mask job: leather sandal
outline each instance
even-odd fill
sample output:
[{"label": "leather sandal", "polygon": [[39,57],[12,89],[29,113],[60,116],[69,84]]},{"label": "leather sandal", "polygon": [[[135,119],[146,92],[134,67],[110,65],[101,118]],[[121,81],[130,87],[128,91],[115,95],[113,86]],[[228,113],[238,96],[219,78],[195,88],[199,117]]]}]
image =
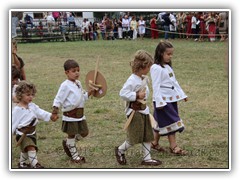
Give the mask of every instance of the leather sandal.
[{"label": "leather sandal", "polygon": [[79,156],[79,159],[71,159],[72,162],[80,164],[86,163],[85,157],[81,156]]},{"label": "leather sandal", "polygon": [[162,161],[154,159],[150,159],[152,160],[143,161],[142,160],[141,165],[152,166],[157,166],[162,164]]},{"label": "leather sandal", "polygon": [[18,163],[18,168],[23,169],[27,169],[31,168],[31,165],[26,163],[21,163],[23,164]]},{"label": "leather sandal", "polygon": [[33,167],[31,168],[38,169],[43,169],[44,167],[39,163],[38,163]]},{"label": "leather sandal", "polygon": [[177,146],[173,147],[175,148],[170,148],[170,152],[176,155],[183,156],[187,155],[189,153],[185,150],[184,150]]},{"label": "leather sandal", "polygon": [[115,154],[117,161],[120,165],[126,165],[127,161],[126,162],[125,154],[123,154],[119,155],[119,152],[118,147],[115,147]]},{"label": "leather sandal", "polygon": [[155,146],[151,141],[151,149],[153,149],[159,152],[167,152],[164,148],[159,145],[158,142]]}]

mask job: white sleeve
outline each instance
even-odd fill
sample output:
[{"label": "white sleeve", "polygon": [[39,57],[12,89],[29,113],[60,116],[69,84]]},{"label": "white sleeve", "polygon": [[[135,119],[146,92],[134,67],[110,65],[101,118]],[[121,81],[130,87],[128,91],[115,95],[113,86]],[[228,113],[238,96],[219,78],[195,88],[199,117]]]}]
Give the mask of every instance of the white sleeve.
[{"label": "white sleeve", "polygon": [[44,120],[45,121],[49,121],[51,116],[51,113],[48,112],[42,109],[37,105],[33,103],[33,105],[34,111],[38,119]]},{"label": "white sleeve", "polygon": [[58,108],[62,106],[63,102],[65,101],[68,96],[69,92],[69,90],[66,86],[62,85],[61,85],[55,98],[53,104],[53,106],[58,107]]},{"label": "white sleeve", "polygon": [[84,102],[88,100],[89,98],[88,99],[89,95],[88,97],[88,92],[84,90],[80,81],[78,81],[79,84],[81,88],[84,101]]},{"label": "white sleeve", "polygon": [[176,89],[177,90],[180,95],[181,93],[184,97],[188,97],[187,96],[184,92],[180,85],[179,84],[177,80],[173,83],[175,83]]},{"label": "white sleeve", "polygon": [[150,71],[152,82],[153,95],[156,105],[157,109],[158,107],[162,107],[166,105],[166,102],[162,99],[161,88],[160,90],[161,80],[161,74],[162,70],[161,68],[157,68],[153,67]]},{"label": "white sleeve", "polygon": [[18,108],[14,108],[12,114],[12,133],[13,135],[16,130],[19,124],[21,119],[23,118],[21,117],[25,115],[24,114],[20,112]]},{"label": "white sleeve", "polygon": [[133,91],[133,82],[132,82],[129,80],[127,80],[127,81],[124,85],[122,89],[121,89],[119,94],[122,99],[126,101],[136,101],[136,92]]}]

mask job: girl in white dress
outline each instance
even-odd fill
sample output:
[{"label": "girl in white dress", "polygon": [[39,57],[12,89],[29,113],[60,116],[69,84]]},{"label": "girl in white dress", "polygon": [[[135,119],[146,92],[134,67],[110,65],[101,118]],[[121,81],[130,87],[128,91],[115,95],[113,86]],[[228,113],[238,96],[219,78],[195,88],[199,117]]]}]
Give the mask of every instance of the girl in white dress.
[{"label": "girl in white dress", "polygon": [[171,57],[172,59],[174,49],[172,45],[169,41],[161,41],[156,48],[154,60],[156,61],[154,63],[151,67],[150,72],[152,80],[153,96],[154,113],[154,117],[158,125],[154,129],[154,140],[152,143],[152,148],[159,151],[164,151],[164,149],[160,147],[158,143],[161,136],[167,136],[169,141],[170,146],[170,150],[173,154],[180,155],[185,155],[188,153],[179,147],[176,142],[176,132],[182,132],[184,129],[184,125],[182,120],[179,116],[177,102],[181,100],[187,101],[188,100],[186,95],[180,86],[177,80],[173,71],[172,66]]}]

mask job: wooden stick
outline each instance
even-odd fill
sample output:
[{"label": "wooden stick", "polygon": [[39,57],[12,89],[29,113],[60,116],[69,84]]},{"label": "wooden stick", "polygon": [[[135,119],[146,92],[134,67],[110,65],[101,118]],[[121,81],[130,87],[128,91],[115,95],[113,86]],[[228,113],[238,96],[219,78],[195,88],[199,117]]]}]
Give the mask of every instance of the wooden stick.
[{"label": "wooden stick", "polygon": [[131,113],[124,126],[124,130],[127,130],[128,127],[131,122],[133,117],[135,113],[135,111],[134,109]]},{"label": "wooden stick", "polygon": [[18,141],[16,145],[16,147],[20,145],[22,141],[26,136],[26,134],[24,132]]},{"label": "wooden stick", "polygon": [[93,82],[95,85],[96,81],[97,75],[99,64],[99,56],[98,56],[96,64],[94,78]]}]

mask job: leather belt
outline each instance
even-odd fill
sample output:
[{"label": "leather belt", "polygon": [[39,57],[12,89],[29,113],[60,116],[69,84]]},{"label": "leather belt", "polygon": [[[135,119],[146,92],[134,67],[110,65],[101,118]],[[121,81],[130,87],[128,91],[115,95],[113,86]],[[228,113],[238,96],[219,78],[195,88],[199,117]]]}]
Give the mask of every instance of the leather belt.
[{"label": "leather belt", "polygon": [[64,112],[63,115],[68,117],[77,118],[82,118],[84,113],[84,108],[76,108],[72,110],[67,112]]},{"label": "leather belt", "polygon": [[133,102],[130,102],[130,108],[136,111],[143,110],[147,109],[146,108],[146,104],[143,104],[137,101]]}]

